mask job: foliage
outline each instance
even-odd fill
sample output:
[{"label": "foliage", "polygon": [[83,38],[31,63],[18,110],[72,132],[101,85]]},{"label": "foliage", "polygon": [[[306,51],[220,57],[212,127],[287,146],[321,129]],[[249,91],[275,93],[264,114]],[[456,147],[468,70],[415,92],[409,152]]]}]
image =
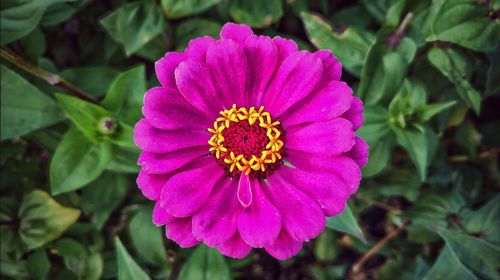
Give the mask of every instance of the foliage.
[{"label": "foliage", "polygon": [[[498,164],[500,122],[496,111],[500,105],[500,58],[500,1],[454,0],[369,0],[347,1],[223,0],[101,1],[79,0],[6,0],[1,3],[1,96],[0,273],[5,279],[261,279],[361,279],[366,278],[397,279],[500,279],[500,175]],[[357,132],[370,144],[370,157],[358,192],[341,215],[328,219],[327,228],[320,237],[306,244],[298,257],[279,263],[259,249],[243,260],[224,259],[216,250],[201,245],[192,249],[182,249],[164,237],[164,231],[151,223],[152,204],[141,195],[136,185],[138,149],[132,143],[133,126],[141,116],[143,95],[147,88],[159,84],[154,77],[154,62],[168,51],[183,50],[192,38],[208,35],[216,37],[226,21],[244,22],[261,34],[294,38],[303,49],[329,49],[341,60],[344,72],[342,78],[364,102],[365,125]]]}]

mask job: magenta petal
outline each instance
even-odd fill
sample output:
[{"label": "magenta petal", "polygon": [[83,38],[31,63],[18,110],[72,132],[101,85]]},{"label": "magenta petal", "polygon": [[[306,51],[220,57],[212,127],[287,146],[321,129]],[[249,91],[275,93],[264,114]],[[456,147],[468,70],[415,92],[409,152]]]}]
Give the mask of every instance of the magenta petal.
[{"label": "magenta petal", "polygon": [[142,152],[138,160],[138,164],[142,166],[142,170],[149,173],[159,174],[163,174],[171,172],[175,170],[184,166],[195,159],[203,156],[208,154],[207,148],[202,146],[198,147],[194,147],[192,148],[179,150],[164,154],[157,154],[146,152]]},{"label": "magenta petal", "polygon": [[172,222],[166,225],[166,236],[170,239],[177,243],[180,247],[185,248],[191,247],[196,245],[200,243],[200,241],[196,239],[192,233],[192,225],[191,217],[185,218],[179,218]]},{"label": "magenta petal", "polygon": [[216,246],[226,241],[236,233],[236,219],[239,207],[235,194],[237,186],[237,182],[227,179],[225,179],[217,185],[213,193],[210,197],[210,201],[193,216],[193,233],[197,239],[201,240],[209,246]]},{"label": "magenta petal", "polygon": [[205,64],[191,59],[188,59],[179,64],[175,71],[175,77],[177,85],[181,93],[186,99],[190,103],[212,119],[215,119],[222,108],[222,104],[218,96],[208,68]]},{"label": "magenta petal", "polygon": [[178,91],[167,88],[156,87],[147,91],[144,98],[143,114],[152,126],[165,130],[186,129],[200,129],[204,130],[211,126],[211,120],[205,115],[189,103]]},{"label": "magenta petal", "polygon": [[185,50],[185,54],[190,58],[197,61],[204,62],[206,61],[206,55],[208,48],[215,40],[214,38],[207,36],[203,36],[205,37],[202,37],[191,40]]},{"label": "magenta petal", "polygon": [[247,38],[252,35],[254,34],[251,28],[245,24],[227,23],[222,27],[220,34],[221,39],[230,39],[236,42],[241,45],[243,45]]},{"label": "magenta petal", "polygon": [[262,103],[265,107],[274,117],[278,117],[290,107],[308,95],[316,86],[321,76],[322,70],[321,61],[306,51],[301,51],[291,55],[283,62],[266,91],[262,99]]},{"label": "magenta petal", "polygon": [[148,173],[141,169],[137,178],[136,182],[139,188],[142,192],[144,196],[151,200],[157,200],[160,196],[162,190],[167,180],[172,176],[167,174],[168,175],[162,174],[163,175],[152,174]]},{"label": "magenta petal", "polygon": [[331,120],[338,117],[350,108],[352,100],[352,89],[343,82],[331,81],[323,87],[317,90],[298,103],[284,114],[281,119],[281,122],[286,126],[310,122],[322,122]]},{"label": "magenta petal", "polygon": [[237,198],[241,205],[246,208],[247,207],[252,203],[252,188],[251,184],[256,182],[254,181],[256,180],[250,180],[250,177],[243,172],[240,176],[237,192]]},{"label": "magenta petal", "polygon": [[233,235],[234,236],[222,244],[218,246],[218,251],[219,249],[220,253],[226,256],[234,258],[241,259],[247,256],[251,251],[252,247],[245,243],[239,234],[240,233],[237,233]]},{"label": "magenta petal", "polygon": [[211,135],[207,131],[197,130],[182,130],[168,131],[162,130],[152,127],[146,119],[141,119],[136,125],[134,129],[134,143],[140,148],[145,151],[153,153],[166,153],[179,150],[180,149],[201,146],[206,146]]},{"label": "magenta petal", "polygon": [[[268,199],[264,194],[261,189],[269,186],[256,182],[252,182],[253,203],[248,207],[243,209],[238,216],[237,223],[238,230],[243,240],[249,245],[253,247],[262,247],[273,242],[278,235],[281,227],[281,216],[276,208]],[[251,179],[256,181],[258,179]]]},{"label": "magenta petal", "polygon": [[219,40],[214,43],[208,48],[207,55],[207,65],[214,81],[215,85],[223,104],[226,108],[230,108],[233,104],[242,105],[246,105],[246,96],[245,87],[247,72],[246,73],[247,63],[243,50],[239,44],[231,40]]},{"label": "magenta petal", "polygon": [[277,48],[278,53],[277,60],[277,66],[280,66],[286,58],[295,53],[298,52],[298,47],[295,41],[277,36],[273,38],[273,42]]},{"label": "magenta petal", "polygon": [[287,148],[327,157],[341,154],[350,150],[353,146],[355,142],[354,137],[354,133],[352,130],[352,124],[348,121],[342,118],[338,118],[327,122],[315,123],[300,127],[292,127],[287,130],[286,140]]},{"label": "magenta petal", "polygon": [[186,217],[195,214],[201,207],[205,206],[212,191],[217,182],[224,176],[224,171],[220,168],[212,157],[206,157],[199,160],[200,165],[202,167],[179,173],[170,178],[165,185],[161,194],[161,205],[171,214],[177,217]]},{"label": "magenta petal", "polygon": [[177,89],[177,86],[175,81],[174,72],[176,68],[186,57],[184,53],[178,52],[168,52],[164,57],[158,60],[155,64],[155,69],[156,75],[162,86],[166,88]]},{"label": "magenta petal", "polygon": [[362,112],[363,110],[363,104],[361,100],[357,97],[353,97],[351,106],[349,110],[344,113],[341,117],[346,119],[350,121],[353,125],[353,129],[354,131],[358,130],[361,126],[364,120]]},{"label": "magenta petal", "polygon": [[162,204],[158,200],[155,204],[153,212],[153,222],[156,226],[160,226],[173,222],[176,218],[170,214],[164,209],[162,208],[160,204]]},{"label": "magenta petal", "polygon": [[302,247],[303,242],[300,242],[292,238],[286,231],[287,230],[282,230],[277,238],[273,244],[265,246],[265,250],[272,256],[280,260],[284,260],[296,255],[300,251]]},{"label": "magenta petal", "polygon": [[246,83],[246,90],[249,97],[250,104],[254,104],[263,94],[265,89],[275,70],[277,61],[277,49],[272,40],[266,36],[250,36],[246,41],[243,48],[248,65],[248,73]]},{"label": "magenta petal", "polygon": [[333,56],[331,50],[320,50],[313,53],[317,58],[321,59],[323,67],[323,76],[320,82],[339,81],[342,73],[342,66],[340,62]]},{"label": "magenta petal", "polygon": [[289,233],[291,237],[298,241],[307,241],[319,235],[324,229],[326,220],[323,212],[317,202],[312,199],[307,195],[279,176],[268,176],[269,187],[265,189],[265,193],[269,196],[274,204],[280,212],[282,217],[282,226]]},{"label": "magenta petal", "polygon": [[358,165],[361,168],[365,166],[368,160],[369,150],[368,144],[361,138],[357,136],[355,138],[355,144],[352,149],[348,152],[347,151],[346,155],[352,158]]}]

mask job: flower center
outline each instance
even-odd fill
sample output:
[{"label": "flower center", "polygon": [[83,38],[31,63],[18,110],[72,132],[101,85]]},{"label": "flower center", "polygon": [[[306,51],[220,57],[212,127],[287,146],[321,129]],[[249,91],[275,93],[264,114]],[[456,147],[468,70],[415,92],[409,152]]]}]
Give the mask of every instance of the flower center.
[{"label": "flower center", "polygon": [[221,116],[214,123],[214,127],[207,130],[213,134],[208,142],[210,146],[209,151],[216,157],[217,161],[227,172],[230,176],[236,176],[244,172],[248,175],[264,178],[281,165],[281,160],[284,155],[283,142],[282,138],[284,131],[279,121],[273,121],[270,114],[264,111],[263,105],[258,110],[253,107],[250,108],[238,107],[234,104],[231,109],[225,110],[220,112]]}]

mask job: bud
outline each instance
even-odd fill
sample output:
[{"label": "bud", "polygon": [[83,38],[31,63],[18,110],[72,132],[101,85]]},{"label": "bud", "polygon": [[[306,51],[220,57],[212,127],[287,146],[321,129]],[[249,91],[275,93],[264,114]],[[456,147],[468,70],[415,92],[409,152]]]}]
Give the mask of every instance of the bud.
[{"label": "bud", "polygon": [[116,129],[116,122],[111,118],[107,117],[100,120],[98,125],[98,129],[100,133],[105,135],[109,135],[114,133]]}]

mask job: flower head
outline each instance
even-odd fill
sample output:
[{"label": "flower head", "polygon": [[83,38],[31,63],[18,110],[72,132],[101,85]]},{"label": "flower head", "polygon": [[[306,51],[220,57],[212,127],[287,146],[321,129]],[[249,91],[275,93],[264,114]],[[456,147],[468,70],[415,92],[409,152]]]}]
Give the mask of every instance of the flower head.
[{"label": "flower head", "polygon": [[325,217],[334,216],[342,212],[349,197],[357,190],[361,177],[360,169],[367,161],[368,145],[354,133],[362,124],[362,104],[346,83],[340,81],[342,64],[328,51],[322,50],[314,52],[299,51],[295,42],[278,37],[256,36],[247,25],[228,23],[222,28],[219,40],[207,36],[192,40],[184,52],[170,52],[156,63],[156,74],[162,86],[149,89],[145,96],[143,111],[145,118],[139,121],[135,128],[135,144],[143,150],[138,162],[142,167],[137,182],[144,195],[156,202],[152,219],[157,226],[166,225],[166,235],[182,247],[190,247],[202,242],[211,247],[217,247],[223,255],[238,258],[244,257],[254,248],[263,248],[275,258],[286,259],[298,253],[303,243],[319,235],[325,227]]}]

